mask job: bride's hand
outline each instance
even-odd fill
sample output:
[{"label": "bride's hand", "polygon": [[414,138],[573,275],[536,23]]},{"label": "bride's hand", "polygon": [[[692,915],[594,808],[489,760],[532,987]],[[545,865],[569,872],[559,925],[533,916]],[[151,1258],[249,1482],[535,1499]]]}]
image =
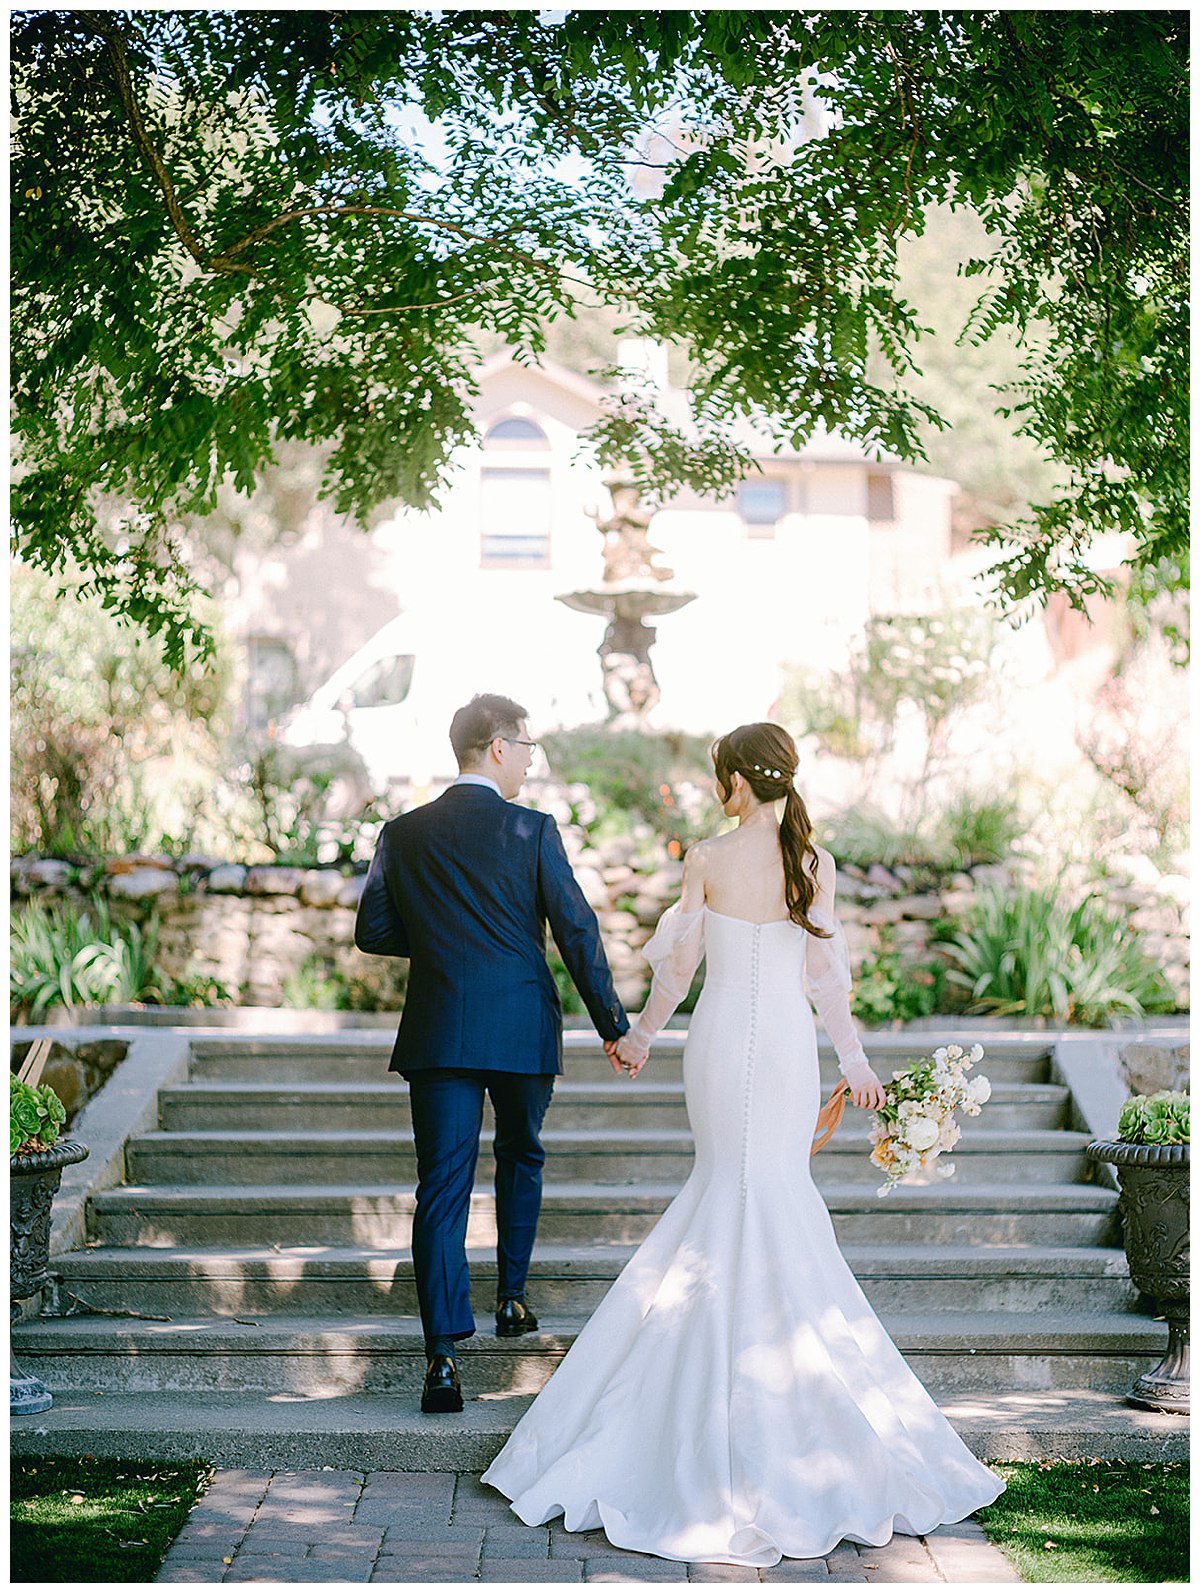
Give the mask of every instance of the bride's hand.
[{"label": "bride's hand", "polygon": [[631,1044],[626,1034],[617,1041],[614,1061],[632,1078],[636,1078],[648,1058],[648,1054]]},{"label": "bride's hand", "polygon": [[869,1077],[860,1083],[850,1091],[850,1099],[855,1106],[865,1110],[874,1110],[885,1105],[885,1087],[873,1071],[869,1070]]}]

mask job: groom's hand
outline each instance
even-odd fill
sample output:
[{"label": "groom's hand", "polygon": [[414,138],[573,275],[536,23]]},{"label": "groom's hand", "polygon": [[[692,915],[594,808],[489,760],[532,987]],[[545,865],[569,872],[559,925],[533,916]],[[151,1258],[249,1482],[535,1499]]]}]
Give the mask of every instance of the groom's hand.
[{"label": "groom's hand", "polygon": [[618,1042],[615,1040],[605,1040],[603,1043],[603,1048],[611,1063],[615,1072],[621,1072],[621,1066],[617,1056],[617,1048]]}]

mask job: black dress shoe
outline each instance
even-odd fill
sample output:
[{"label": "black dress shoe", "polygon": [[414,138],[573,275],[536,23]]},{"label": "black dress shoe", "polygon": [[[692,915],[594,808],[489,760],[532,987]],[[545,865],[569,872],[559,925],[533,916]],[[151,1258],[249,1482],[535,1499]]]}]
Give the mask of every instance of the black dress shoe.
[{"label": "black dress shoe", "polygon": [[538,1329],[537,1318],[522,1300],[510,1299],[501,1302],[496,1311],[496,1336],[502,1338],[515,1337]]},{"label": "black dress shoe", "polygon": [[428,1362],[421,1399],[421,1410],[425,1413],[439,1413],[462,1412],[464,1404],[461,1387],[454,1359],[447,1355],[435,1355]]}]

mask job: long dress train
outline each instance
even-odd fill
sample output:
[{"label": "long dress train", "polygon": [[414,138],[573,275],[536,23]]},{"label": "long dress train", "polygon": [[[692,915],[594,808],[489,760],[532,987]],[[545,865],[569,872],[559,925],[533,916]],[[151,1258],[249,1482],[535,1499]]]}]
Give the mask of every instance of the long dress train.
[{"label": "long dress train", "polygon": [[827,1209],[813,1181],[809,1153],[820,1102],[816,1030],[805,989],[816,1003],[850,1080],[867,1064],[848,1012],[849,958],[830,903],[825,916],[833,937],[822,941],[789,920],[755,924],[711,911],[667,911],[645,951],[656,973],[642,1023],[657,1028],[682,997],[702,956],[707,955],[706,981],[691,1022],[684,1054],[685,1095],[696,1160],[687,1182],[602,1301],[483,1479],[507,1496],[523,1522],[541,1525],[562,1513],[567,1531],[602,1528],[612,1544],[672,1559],[767,1567],[787,1557],[823,1557],[842,1539],[880,1546],[895,1532],[920,1535],[993,1501],[1004,1484],[969,1453],[886,1334],[841,1255]]}]

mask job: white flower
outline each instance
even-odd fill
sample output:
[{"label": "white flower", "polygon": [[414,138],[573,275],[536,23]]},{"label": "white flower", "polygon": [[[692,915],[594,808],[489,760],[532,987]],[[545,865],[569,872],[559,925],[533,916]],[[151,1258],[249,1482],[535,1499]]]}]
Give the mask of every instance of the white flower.
[{"label": "white flower", "polygon": [[898,1108],[898,1115],[901,1120],[906,1119],[922,1111],[921,1103],[913,1100],[908,1100],[901,1103]]},{"label": "white flower", "polygon": [[936,1142],[939,1136],[938,1124],[930,1117],[925,1115],[917,1115],[908,1119],[905,1129],[904,1138],[918,1153],[930,1149]]},{"label": "white flower", "polygon": [[954,1043],[947,1048],[947,1056],[953,1060],[957,1060],[964,1055],[963,1049]]},{"label": "white flower", "polygon": [[947,1048],[943,1047],[938,1047],[932,1054],[932,1060],[937,1064],[943,1064],[948,1060],[949,1052]]},{"label": "white flower", "polygon": [[981,1114],[981,1107],[968,1099],[964,1104],[962,1109],[965,1115],[975,1117]]},{"label": "white flower", "polygon": [[961,1136],[961,1131],[953,1119],[947,1119],[942,1125],[939,1133],[938,1146],[940,1150],[949,1150],[956,1144]]},{"label": "white flower", "polygon": [[990,1082],[986,1076],[980,1075],[966,1086],[966,1094],[968,1099],[975,1104],[981,1105],[990,1099],[992,1092]]},{"label": "white flower", "polygon": [[968,1057],[971,1064],[978,1063],[984,1057],[984,1047],[977,1043],[971,1047]]},{"label": "white flower", "polygon": [[944,1162],[939,1165],[938,1169],[938,1173],[941,1178],[945,1179],[953,1176],[955,1172],[955,1165],[951,1162]]}]

